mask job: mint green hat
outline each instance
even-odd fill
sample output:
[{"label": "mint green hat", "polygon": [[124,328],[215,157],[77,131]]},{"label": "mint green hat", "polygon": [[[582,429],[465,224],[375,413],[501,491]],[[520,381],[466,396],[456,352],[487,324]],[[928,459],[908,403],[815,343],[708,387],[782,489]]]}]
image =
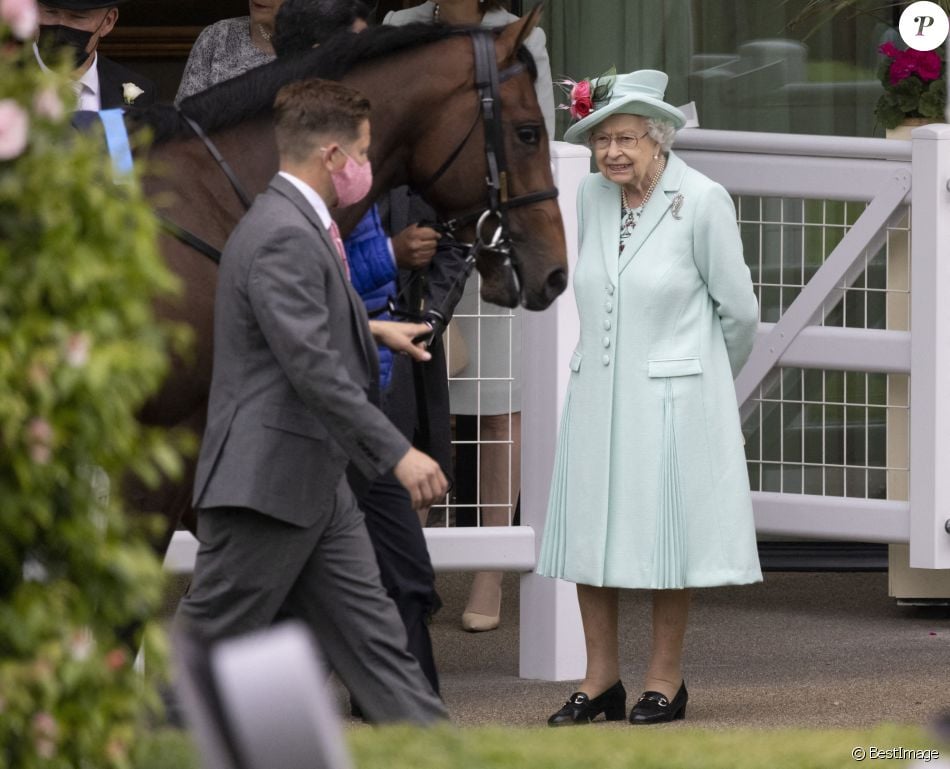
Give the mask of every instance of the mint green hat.
[{"label": "mint green hat", "polygon": [[[656,70],[640,70],[625,74],[615,75],[613,86],[605,102],[595,103],[593,112],[569,127],[565,133],[564,140],[571,143],[580,144],[586,143],[589,134],[601,121],[614,114],[629,114],[652,118],[657,118],[669,121],[679,130],[686,124],[686,118],[680,110],[664,101],[664,96],[668,81],[668,77],[664,72]],[[598,85],[612,78],[602,78],[591,79],[591,91],[596,93]]]}]

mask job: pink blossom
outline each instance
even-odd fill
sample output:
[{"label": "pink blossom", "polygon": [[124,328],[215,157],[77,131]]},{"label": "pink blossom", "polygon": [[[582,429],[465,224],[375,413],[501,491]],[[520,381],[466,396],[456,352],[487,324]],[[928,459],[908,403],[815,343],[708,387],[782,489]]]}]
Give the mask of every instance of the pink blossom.
[{"label": "pink blossom", "polygon": [[575,85],[571,92],[571,97],[570,114],[576,119],[582,119],[591,113],[593,109],[593,103],[591,93],[591,86],[589,81],[585,80],[580,82]]},{"label": "pink blossom", "polygon": [[14,35],[21,40],[26,40],[32,38],[36,31],[38,23],[38,12],[35,0],[0,0],[0,20],[9,25]]},{"label": "pink blossom", "polygon": [[85,332],[78,332],[71,335],[66,344],[65,358],[68,365],[75,368],[79,368],[85,365],[88,360],[91,343],[89,334]]},{"label": "pink blossom", "polygon": [[27,114],[14,99],[2,99],[0,103],[0,160],[8,160],[16,157],[22,153],[27,143],[29,120]]},{"label": "pink blossom", "polygon": [[31,460],[37,464],[44,465],[49,463],[52,454],[51,447],[53,436],[53,428],[47,420],[38,417],[31,420],[27,427],[27,444]]},{"label": "pink blossom", "polygon": [[128,660],[128,656],[124,649],[116,648],[106,654],[105,659],[106,666],[111,670],[118,670],[124,666],[125,666]]},{"label": "pink blossom", "polygon": [[35,714],[32,720],[32,727],[35,734],[39,736],[45,736],[55,738],[58,732],[58,725],[54,716],[47,711],[42,711]]},{"label": "pink blossom", "polygon": [[53,121],[58,121],[63,117],[65,110],[62,102],[55,88],[49,87],[45,87],[36,94],[33,101],[33,108],[36,114]]}]

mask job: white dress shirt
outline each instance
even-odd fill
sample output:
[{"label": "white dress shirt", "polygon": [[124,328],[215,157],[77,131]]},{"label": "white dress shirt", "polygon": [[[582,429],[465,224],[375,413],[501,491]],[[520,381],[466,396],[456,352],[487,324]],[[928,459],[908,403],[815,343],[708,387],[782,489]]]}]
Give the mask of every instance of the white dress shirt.
[{"label": "white dress shirt", "polygon": [[329,233],[331,221],[331,217],[327,206],[321,197],[312,187],[302,180],[295,176],[285,171],[279,171],[279,175],[284,178],[300,191],[305,198],[311,205],[317,214],[325,228]]}]

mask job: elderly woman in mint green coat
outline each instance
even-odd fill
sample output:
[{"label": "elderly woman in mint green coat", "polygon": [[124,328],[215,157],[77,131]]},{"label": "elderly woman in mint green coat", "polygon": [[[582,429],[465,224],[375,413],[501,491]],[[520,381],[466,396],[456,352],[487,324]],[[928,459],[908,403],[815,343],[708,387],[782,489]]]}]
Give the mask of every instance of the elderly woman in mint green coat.
[{"label": "elderly woman in mint green coat", "polygon": [[581,329],[563,412],[548,514],[538,573],[576,582],[588,653],[587,674],[580,688],[548,722],[554,726],[589,722],[602,713],[611,721],[626,716],[626,694],[618,675],[618,588],[653,589],[653,646],[644,689],[628,717],[635,725],[685,718],[687,695],[681,662],[690,588],[753,583],[761,580],[739,415],[733,380],[751,351],[757,323],[757,304],[748,268],[744,262],[733,202],[723,187],[689,167],[669,150],[675,131],[686,123],[681,111],[663,101],[667,78],[663,72],[645,70],[594,82],[594,111],[567,130],[566,141],[590,143],[599,172],[585,179],[577,196],[580,246],[574,284]]}]

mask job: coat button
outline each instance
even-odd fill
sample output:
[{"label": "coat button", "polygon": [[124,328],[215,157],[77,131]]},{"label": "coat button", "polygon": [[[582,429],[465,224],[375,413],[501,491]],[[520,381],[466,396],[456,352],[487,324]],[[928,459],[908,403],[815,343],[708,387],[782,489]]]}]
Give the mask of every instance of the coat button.
[{"label": "coat button", "polygon": [[605,330],[610,330],[611,328],[611,322],[609,318],[603,320],[603,326]]},{"label": "coat button", "polygon": [[612,296],[614,293],[615,288],[612,284],[608,284],[606,287],[606,291],[608,295]]},{"label": "coat button", "polygon": [[606,349],[610,347],[610,341],[611,341],[609,336],[604,336],[602,342],[603,340],[603,345]]},{"label": "coat button", "polygon": [[604,366],[605,366],[609,365],[610,361],[610,356],[606,354],[604,354],[602,358],[602,362]]},{"label": "coat button", "polygon": [[605,309],[607,313],[611,313],[613,309],[613,305],[611,301],[609,300],[608,299],[605,303]]}]

